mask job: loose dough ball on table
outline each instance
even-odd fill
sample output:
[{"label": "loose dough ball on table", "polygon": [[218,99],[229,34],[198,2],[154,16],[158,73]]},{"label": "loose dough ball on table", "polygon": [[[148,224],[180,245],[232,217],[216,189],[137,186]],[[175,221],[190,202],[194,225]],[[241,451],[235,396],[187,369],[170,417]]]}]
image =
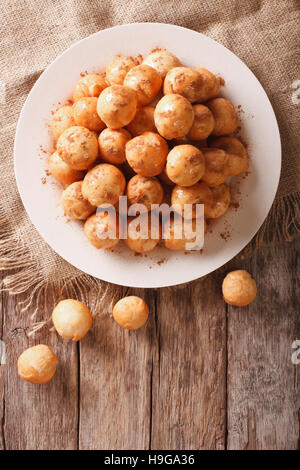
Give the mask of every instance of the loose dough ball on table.
[{"label": "loose dough ball on table", "polygon": [[99,97],[97,107],[97,111],[101,119],[109,128],[118,129],[130,123],[135,115],[137,107],[137,96],[134,90],[128,87],[120,85],[112,85],[104,90]]},{"label": "loose dough ball on table", "polygon": [[195,70],[201,75],[203,84],[200,92],[198,96],[198,100],[196,101],[203,102],[204,102],[210,99],[217,97],[220,91],[221,79],[208,70],[204,68],[196,68]]},{"label": "loose dough ball on table", "polygon": [[[164,241],[166,248],[177,251],[180,250],[192,249],[190,244],[197,243],[197,238],[195,234],[199,226],[202,228],[201,224],[200,219],[193,219],[185,221],[185,226],[183,219],[176,216],[171,219],[168,224],[167,222],[164,228],[166,237]],[[207,225],[205,219],[203,221],[203,234],[201,233],[198,234],[199,239],[198,242],[203,241],[202,235],[207,231]],[[196,245],[193,249],[197,249]]]},{"label": "loose dough ball on table", "polygon": [[167,158],[166,171],[168,177],[175,183],[182,186],[191,186],[198,182],[204,174],[205,168],[205,162],[204,157],[201,151],[192,145],[187,144],[185,145],[179,145],[173,148],[169,153]]},{"label": "loose dough ball on table", "polygon": [[237,116],[233,104],[229,100],[222,98],[216,98],[207,102],[206,105],[211,111],[214,117],[215,123],[212,135],[219,136],[233,133],[237,129],[238,123]]},{"label": "loose dough ball on table", "polygon": [[98,212],[87,219],[84,226],[84,232],[87,238],[92,245],[98,249],[110,249],[114,247],[119,241],[119,235],[118,214],[109,210]]},{"label": "loose dough ball on table", "polygon": [[96,209],[96,207],[91,205],[88,200],[83,197],[82,192],[82,181],[78,181],[71,184],[64,190],[62,194],[61,201],[64,212],[65,215],[69,217],[84,220],[92,214]]},{"label": "loose dough ball on table", "polygon": [[191,128],[187,136],[191,140],[201,141],[207,138],[212,132],[214,128],[214,118],[212,113],[209,108],[205,106],[200,104],[193,105],[194,115],[194,120]]},{"label": "loose dough ball on table", "polygon": [[126,144],[131,138],[130,133],[125,129],[110,129],[108,128],[103,130],[99,136],[99,144],[100,154],[104,161],[117,165],[124,163],[126,161],[125,148]]},{"label": "loose dough ball on table", "polygon": [[183,96],[192,103],[197,101],[203,85],[203,80],[200,74],[194,69],[186,67],[175,67],[168,72],[165,78],[164,85],[164,95],[173,94],[178,94]]},{"label": "loose dough ball on table", "polygon": [[69,105],[59,108],[54,114],[52,120],[52,129],[55,140],[57,140],[64,131],[69,128],[75,125],[75,122],[73,112],[73,107]]},{"label": "loose dough ball on table", "polygon": [[59,362],[57,357],[51,349],[46,345],[41,344],[31,347],[26,350],[19,356],[18,361],[18,373],[21,378],[25,380],[34,384],[44,384],[50,381],[53,377],[55,373],[57,364]]},{"label": "loose dough ball on table", "polygon": [[56,330],[60,336],[66,339],[71,339],[74,341],[78,341],[84,337],[92,325],[92,315],[88,307],[84,303],[71,299],[67,299],[59,302],[54,309],[52,315],[52,320]]},{"label": "loose dough ball on table", "polygon": [[70,185],[76,181],[79,181],[83,179],[84,173],[83,171],[73,169],[62,160],[57,151],[55,151],[49,158],[49,168],[52,175],[59,181],[64,184]]},{"label": "loose dough ball on table", "polygon": [[228,209],[230,204],[231,198],[230,190],[228,186],[224,183],[218,186],[210,188],[213,196],[213,201],[205,206],[205,213],[206,217],[211,218],[217,218],[223,215]]},{"label": "loose dough ball on table", "polygon": [[105,128],[105,125],[100,118],[97,112],[97,104],[98,98],[94,97],[85,97],[87,98],[82,98],[74,103],[73,110],[74,118],[76,125],[85,127],[92,131],[99,132]]},{"label": "loose dough ball on table", "polygon": [[92,205],[97,206],[104,204],[114,205],[118,203],[120,196],[124,194],[126,182],[123,173],[115,166],[108,164],[99,164],[90,170],[86,175],[83,181],[82,188],[82,194]]},{"label": "loose dough ball on table", "polygon": [[115,84],[119,85],[123,85],[125,77],[129,70],[136,66],[138,62],[134,57],[128,57],[120,55],[116,55],[112,61],[106,66],[106,78],[109,84],[111,85]]},{"label": "loose dough ball on table", "polygon": [[88,74],[80,79],[76,85],[73,92],[73,96],[74,102],[82,98],[87,97],[98,97],[100,94],[107,86],[104,75],[102,74]]},{"label": "loose dough ball on table", "polygon": [[134,118],[128,125],[127,127],[130,132],[133,136],[137,136],[142,134],[145,132],[157,132],[154,120],[154,113],[155,109],[151,106],[145,106],[138,109]]},{"label": "loose dough ball on table", "polygon": [[196,204],[204,204],[204,215],[207,216],[206,211],[208,206],[213,203],[213,196],[211,190],[205,182],[200,182],[188,187],[178,186],[180,185],[175,186],[172,192],[171,202],[173,207],[187,217],[190,213],[185,213],[184,206],[186,204],[192,204],[192,218],[196,218]]},{"label": "loose dough ball on table", "polygon": [[224,136],[213,140],[211,143],[212,146],[223,149],[228,155],[227,171],[228,175],[233,176],[247,171],[249,166],[247,152],[243,144],[237,138],[233,137]]},{"label": "loose dough ball on table", "polygon": [[205,161],[205,170],[202,180],[206,182],[210,186],[217,186],[225,182],[228,175],[227,164],[229,156],[224,150],[216,148],[203,148],[202,151],[204,155]]},{"label": "loose dough ball on table", "polygon": [[222,289],[223,295],[225,302],[235,306],[245,306],[249,304],[256,298],[257,292],[257,288],[255,280],[251,276],[247,271],[243,270],[236,270],[227,274],[223,281],[222,285]]},{"label": "loose dough ball on table", "polygon": [[176,94],[171,94],[163,97],[158,103],[155,109],[154,116],[155,125],[161,135],[168,140],[175,139],[180,139],[186,136],[191,128],[194,118],[194,113],[192,105],[187,99],[180,95]]},{"label": "loose dough ball on table", "polygon": [[126,190],[126,195],[128,199],[129,205],[136,204],[143,204],[146,208],[147,211],[151,210],[151,204],[161,204],[163,197],[163,189],[161,185],[158,180],[154,177],[151,178],[138,175],[136,175],[129,180]]},{"label": "loose dough ball on table", "polygon": [[158,175],[163,169],[165,165],[168,152],[168,146],[166,142],[159,134],[151,132],[146,132],[130,140],[126,145],[126,159],[129,164],[138,175],[151,177]]},{"label": "loose dough ball on table", "polygon": [[124,85],[130,88],[135,91],[137,95],[138,103],[141,106],[147,105],[153,102],[162,85],[162,79],[159,73],[153,68],[147,65],[139,65],[132,68],[127,74],[124,81]]},{"label": "loose dough ball on table", "polygon": [[116,303],[113,309],[113,317],[117,324],[122,327],[126,329],[135,330],[143,326],[147,321],[149,313],[149,308],[144,300],[136,296],[129,296],[123,298]]},{"label": "loose dough ball on table", "polygon": [[127,237],[124,241],[127,246],[133,251],[138,253],[142,253],[150,251],[158,244],[161,237],[161,231],[159,223],[159,219],[156,215],[153,218],[157,224],[156,227],[151,230],[151,213],[144,213],[135,218],[133,217],[128,219],[127,233]]},{"label": "loose dough ball on table", "polygon": [[144,59],[143,64],[150,66],[156,70],[160,75],[163,80],[167,74],[172,68],[181,66],[179,59],[170,52],[166,50],[157,50],[152,52]]},{"label": "loose dough ball on table", "polygon": [[58,154],[63,160],[66,163],[72,168],[76,170],[84,170],[89,168],[97,158],[98,154],[98,142],[94,133],[84,127],[78,126],[73,126],[66,130],[59,138],[57,144],[57,150]]}]

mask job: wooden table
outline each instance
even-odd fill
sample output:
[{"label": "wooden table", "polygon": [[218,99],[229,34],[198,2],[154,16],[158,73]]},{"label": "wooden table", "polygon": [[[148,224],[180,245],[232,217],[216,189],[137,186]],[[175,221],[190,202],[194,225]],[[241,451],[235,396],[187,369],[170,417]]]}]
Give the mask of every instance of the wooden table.
[{"label": "wooden table", "polygon": [[[300,365],[292,365],[292,342],[300,337],[299,304],[299,284],[297,280],[296,261],[298,241],[263,249],[248,259],[236,259],[212,274],[184,287],[166,288],[159,290],[138,290],[110,286],[107,303],[92,330],[79,344],[63,341],[53,332],[47,332],[40,339],[28,338],[24,328],[28,325],[29,311],[21,313],[13,298],[2,293],[2,324],[2,338],[6,345],[6,365],[1,366],[0,411],[1,418],[0,448],[7,449],[267,449],[295,449],[299,447]],[[60,363],[53,381],[45,386],[34,386],[19,379],[16,370],[17,357],[25,348],[37,342],[44,342],[52,347],[59,357]],[[225,272],[236,268],[244,268],[250,271],[258,282],[259,292],[257,300],[249,307],[239,308],[228,306],[222,300],[221,285]],[[144,296],[151,309],[150,322],[138,332],[124,331],[115,324],[109,315],[110,303],[130,293]]]}]

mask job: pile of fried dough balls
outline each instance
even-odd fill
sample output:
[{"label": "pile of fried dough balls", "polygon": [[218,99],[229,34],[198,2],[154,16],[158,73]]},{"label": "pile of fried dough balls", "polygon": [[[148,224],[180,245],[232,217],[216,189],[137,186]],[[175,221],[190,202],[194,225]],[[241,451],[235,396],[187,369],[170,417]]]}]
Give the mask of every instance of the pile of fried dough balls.
[{"label": "pile of fried dough balls", "polygon": [[[78,341],[84,337],[91,327],[93,321],[92,314],[88,307],[83,303],[72,299],[67,299],[58,303],[54,309],[52,315],[52,321],[57,332],[61,337],[69,340]],[[21,378],[34,384],[43,384],[49,382],[54,376],[58,362],[58,358],[48,345],[40,344],[23,351],[18,360],[18,372]],[[256,282],[246,270],[236,270],[227,274],[223,281],[222,287],[223,297],[226,302],[235,306],[245,306],[251,303],[256,297],[257,291]],[[122,298],[114,305],[113,312],[113,318],[118,325],[125,329],[136,330],[145,325],[148,319],[149,313],[149,309],[147,303],[141,298],[133,295]]]},{"label": "pile of fried dough balls", "polygon": [[[238,121],[234,106],[229,100],[218,96],[223,80],[204,68],[191,68],[183,66],[175,56],[166,50],[154,50],[144,59],[117,55],[106,67],[105,74],[88,74],[82,77],[74,88],[72,104],[61,107],[53,114],[52,127],[57,149],[49,158],[50,173],[66,186],[62,194],[61,202],[66,216],[84,221],[84,233],[91,244],[98,249],[111,249],[119,242],[117,226],[115,238],[103,238],[103,231],[108,232],[115,220],[109,213],[96,213],[96,208],[104,203],[118,208],[119,196],[127,195],[128,208],[135,203],[144,204],[149,212],[152,204],[171,203],[183,211],[184,204],[205,204],[204,215],[206,219],[214,219],[224,215],[230,204],[230,190],[226,182],[227,177],[239,174],[248,170],[248,156],[244,146],[239,139],[230,135],[237,129]],[[125,242],[130,249],[140,253],[151,250],[158,244],[159,240],[132,239],[128,236]],[[185,249],[184,240],[165,241],[165,245],[172,250]]]}]

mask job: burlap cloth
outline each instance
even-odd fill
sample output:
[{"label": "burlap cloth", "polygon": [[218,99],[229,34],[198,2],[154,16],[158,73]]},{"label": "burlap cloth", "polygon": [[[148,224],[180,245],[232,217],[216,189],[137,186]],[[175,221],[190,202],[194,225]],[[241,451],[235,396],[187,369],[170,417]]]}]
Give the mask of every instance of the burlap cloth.
[{"label": "burlap cloth", "polygon": [[0,268],[5,272],[3,286],[13,294],[22,294],[25,308],[31,302],[40,307],[47,298],[49,312],[49,292],[56,292],[54,302],[58,295],[69,295],[84,299],[90,289],[94,290],[96,299],[101,298],[106,285],[84,274],[70,265],[53,252],[41,238],[27,217],[17,191],[13,168],[13,145],[16,123],[23,104],[32,86],[48,64],[73,43],[97,31],[114,25],[136,22],[161,22],[179,25],[204,33],[228,47],[247,64],[263,85],[271,101],[278,119],[282,139],[283,163],[281,179],[277,197],[267,221],[256,238],[255,245],[289,239],[299,230],[299,204],[300,177],[299,141],[300,131],[298,125],[300,102],[300,84],[299,55],[300,19],[299,4],[297,0],[212,0],[205,2],[193,0],[25,0],[1,0],[0,53],[0,106],[1,128],[0,217],[1,221]]}]

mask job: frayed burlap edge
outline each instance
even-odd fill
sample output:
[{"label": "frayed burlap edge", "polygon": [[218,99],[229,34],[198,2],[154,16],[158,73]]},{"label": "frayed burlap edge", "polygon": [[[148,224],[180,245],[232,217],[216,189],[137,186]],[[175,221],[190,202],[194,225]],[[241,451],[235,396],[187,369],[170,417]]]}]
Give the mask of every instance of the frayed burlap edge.
[{"label": "frayed burlap edge", "polygon": [[[31,308],[33,312],[30,318],[31,323],[27,328],[29,336],[48,325],[50,318],[37,321],[37,317],[43,312],[51,312],[58,300],[64,298],[72,298],[88,303],[96,316],[102,311],[101,306],[107,298],[108,291],[110,284],[99,280],[83,273],[63,280],[49,281],[43,277],[41,270],[37,262],[23,245],[14,231],[6,227],[4,219],[0,225],[0,271],[6,272],[0,286],[3,291],[8,291],[10,295],[16,296],[21,312]],[[299,200],[300,194],[298,192],[275,200],[268,216],[258,233],[237,257],[243,259],[250,256],[260,248],[285,241],[290,242],[300,231],[300,213]],[[88,295],[91,290],[95,295]],[[22,300],[17,299],[22,296]],[[105,311],[110,310],[106,307]]]}]

